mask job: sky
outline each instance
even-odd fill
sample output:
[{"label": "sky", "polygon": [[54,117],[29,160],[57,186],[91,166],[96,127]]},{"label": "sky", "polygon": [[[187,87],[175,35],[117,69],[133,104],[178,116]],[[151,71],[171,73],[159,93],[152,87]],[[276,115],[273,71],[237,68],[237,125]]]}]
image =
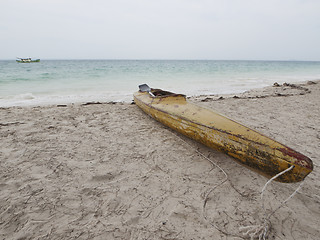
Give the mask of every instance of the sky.
[{"label": "sky", "polygon": [[29,57],[45,59],[196,59],[229,60],[289,60],[320,61],[320,0],[0,0],[0,59],[14,59],[18,57]]}]

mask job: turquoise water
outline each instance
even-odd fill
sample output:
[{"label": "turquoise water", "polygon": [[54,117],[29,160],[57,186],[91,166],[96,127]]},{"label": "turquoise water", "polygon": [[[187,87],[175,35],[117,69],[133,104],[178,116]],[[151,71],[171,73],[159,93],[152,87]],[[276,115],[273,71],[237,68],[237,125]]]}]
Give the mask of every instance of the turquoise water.
[{"label": "turquoise water", "polygon": [[281,83],[288,82],[288,83],[320,79],[320,62],[278,61],[223,61],[189,60],[61,60],[43,60],[39,63],[17,63],[13,61],[0,61],[0,106],[31,105],[95,101],[120,101],[131,102],[133,92],[137,90],[139,84],[146,83],[155,88],[160,88],[188,95],[238,93],[251,89],[271,85],[275,82]]}]

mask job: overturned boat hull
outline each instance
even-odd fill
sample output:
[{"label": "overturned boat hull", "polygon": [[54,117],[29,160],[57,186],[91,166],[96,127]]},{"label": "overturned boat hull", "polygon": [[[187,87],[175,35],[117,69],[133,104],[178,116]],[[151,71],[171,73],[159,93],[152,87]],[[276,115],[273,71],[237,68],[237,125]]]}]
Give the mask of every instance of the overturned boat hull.
[{"label": "overturned boat hull", "polygon": [[313,163],[309,158],[282,144],[265,136],[260,133],[219,114],[213,111],[203,108],[191,103],[187,102],[185,95],[180,94],[176,94],[158,89],[151,89],[151,92],[145,92],[139,91],[134,94],[134,101],[143,111],[165,125],[211,148],[219,150],[231,156],[241,163],[248,167],[265,176],[270,178],[294,165],[294,168],[275,179],[278,181],[283,182],[298,182],[303,180],[313,169]]}]

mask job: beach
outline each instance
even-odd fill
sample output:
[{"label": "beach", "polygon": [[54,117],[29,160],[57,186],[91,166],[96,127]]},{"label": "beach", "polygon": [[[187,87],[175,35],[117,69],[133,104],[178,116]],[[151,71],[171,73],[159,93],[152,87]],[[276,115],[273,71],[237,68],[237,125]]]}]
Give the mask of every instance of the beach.
[{"label": "beach", "polygon": [[282,84],[235,94],[221,95],[206,95],[189,98],[191,102],[212,109],[268,136],[308,156],[314,162],[314,170],[307,177],[294,196],[277,209],[298,187],[301,183],[281,183],[274,181],[268,185],[261,200],[261,191],[268,179],[239,164],[227,155],[208,148],[177,133],[152,119],[135,105],[130,103],[96,102],[42,106],[0,107],[0,134],[1,138],[0,153],[0,239],[250,239],[250,226],[263,224],[265,216],[277,210],[271,215],[267,239],[320,239],[320,152],[320,80],[294,84]]}]

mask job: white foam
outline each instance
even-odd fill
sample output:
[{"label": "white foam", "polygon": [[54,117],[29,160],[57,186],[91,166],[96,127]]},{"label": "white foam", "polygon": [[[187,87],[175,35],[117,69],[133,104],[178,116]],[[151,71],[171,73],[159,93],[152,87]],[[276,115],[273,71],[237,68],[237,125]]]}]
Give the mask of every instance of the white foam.
[{"label": "white foam", "polygon": [[60,104],[82,103],[91,102],[126,102],[130,103],[133,100],[132,93],[102,94],[90,94],[68,95],[56,95],[40,96],[36,96],[30,93],[22,94],[8,97],[4,98],[0,98],[0,107],[24,106],[40,106]]}]

